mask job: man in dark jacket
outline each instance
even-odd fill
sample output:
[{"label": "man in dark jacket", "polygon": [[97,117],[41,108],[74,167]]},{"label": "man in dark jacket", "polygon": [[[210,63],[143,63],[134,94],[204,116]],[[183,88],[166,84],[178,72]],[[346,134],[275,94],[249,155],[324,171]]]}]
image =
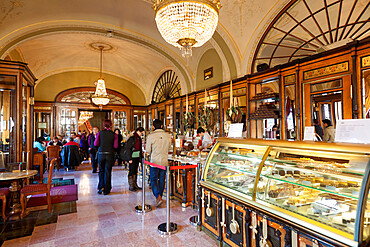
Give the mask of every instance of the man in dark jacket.
[{"label": "man in dark jacket", "polygon": [[69,140],[64,146],[61,153],[62,161],[63,164],[65,168],[69,169],[73,169],[81,163],[79,152],[79,146],[75,141],[74,143],[73,138],[70,137]]},{"label": "man in dark jacket", "polygon": [[97,132],[98,134],[99,128],[97,127],[93,127],[93,133],[89,135],[88,142],[89,147],[89,151],[91,158],[91,164],[93,169],[92,173],[97,173],[98,162],[97,161],[97,155],[98,146],[97,148],[94,144],[96,138]]}]

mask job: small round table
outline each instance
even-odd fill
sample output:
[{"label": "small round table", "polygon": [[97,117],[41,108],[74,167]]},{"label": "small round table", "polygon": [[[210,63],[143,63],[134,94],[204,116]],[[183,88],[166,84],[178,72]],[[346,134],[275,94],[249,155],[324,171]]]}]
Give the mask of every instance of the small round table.
[{"label": "small round table", "polygon": [[0,181],[12,181],[9,190],[11,193],[11,207],[10,216],[7,218],[10,220],[16,220],[20,218],[21,209],[20,200],[21,181],[24,179],[29,178],[34,176],[39,172],[36,170],[25,170],[21,171],[13,172],[8,172],[0,173]]}]

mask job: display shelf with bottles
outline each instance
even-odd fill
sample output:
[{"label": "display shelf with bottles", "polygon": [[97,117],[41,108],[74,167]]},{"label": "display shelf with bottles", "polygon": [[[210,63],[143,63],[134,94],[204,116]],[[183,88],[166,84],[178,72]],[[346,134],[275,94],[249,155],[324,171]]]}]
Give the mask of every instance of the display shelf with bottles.
[{"label": "display shelf with bottles", "polygon": [[267,212],[273,218],[285,219],[287,225],[301,226],[302,229],[310,229],[310,234],[315,238],[340,243],[344,246],[357,246],[361,239],[366,240],[363,235],[370,236],[370,211],[367,206],[363,206],[368,200],[368,194],[370,166],[370,146],[320,143],[257,140],[220,138],[208,157],[200,185],[206,189],[224,195],[225,199],[232,200],[250,206],[252,210]]}]

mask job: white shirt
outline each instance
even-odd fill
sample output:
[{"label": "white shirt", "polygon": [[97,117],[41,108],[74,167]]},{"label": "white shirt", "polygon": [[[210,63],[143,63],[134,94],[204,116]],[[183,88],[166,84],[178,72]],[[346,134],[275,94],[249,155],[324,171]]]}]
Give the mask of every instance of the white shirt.
[{"label": "white shirt", "polygon": [[205,133],[202,139],[202,147],[205,148],[211,144],[213,143],[211,137],[208,133],[209,132],[205,132]]}]

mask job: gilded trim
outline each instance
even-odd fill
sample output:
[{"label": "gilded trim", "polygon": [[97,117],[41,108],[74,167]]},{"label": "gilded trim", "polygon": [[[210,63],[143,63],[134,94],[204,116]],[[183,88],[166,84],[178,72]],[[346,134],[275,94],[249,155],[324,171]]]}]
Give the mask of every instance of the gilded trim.
[{"label": "gilded trim", "polygon": [[296,82],[296,74],[290,74],[292,75],[284,76],[283,79],[284,84],[292,84]]},{"label": "gilded trim", "polygon": [[362,57],[361,60],[361,67],[364,68],[362,67],[366,67],[370,66],[370,55],[368,56]]},{"label": "gilded trim", "polygon": [[347,62],[344,62],[328,66],[316,69],[311,70],[304,72],[304,80],[307,80],[323,76],[349,71],[349,61],[345,61]]},{"label": "gilded trim", "polygon": [[34,110],[46,110],[50,111],[51,109],[51,107],[44,107],[38,106],[34,106]]},{"label": "gilded trim", "polygon": [[[233,90],[233,96],[241,96],[246,95],[246,88],[240,88],[242,89],[237,89]],[[230,91],[226,91],[228,92],[223,92],[222,94],[222,98],[225,98],[230,97]]]},{"label": "gilded trim", "polygon": [[[208,96],[207,99],[207,101],[211,101],[218,100],[218,95],[211,95],[213,96]],[[205,99],[204,97],[200,97],[198,102],[200,103],[204,103]]]}]

